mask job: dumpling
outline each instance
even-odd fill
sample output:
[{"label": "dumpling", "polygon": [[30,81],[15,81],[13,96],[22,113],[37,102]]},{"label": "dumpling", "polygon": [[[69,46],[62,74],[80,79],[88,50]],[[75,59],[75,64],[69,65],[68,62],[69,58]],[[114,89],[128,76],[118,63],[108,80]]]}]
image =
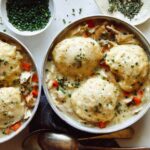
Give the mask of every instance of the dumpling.
[{"label": "dumpling", "polygon": [[6,87],[4,88],[0,88],[0,128],[5,128],[21,120],[24,114],[25,108],[24,104],[21,100],[21,95],[20,90],[19,88],[11,87]]},{"label": "dumpling", "polygon": [[15,80],[19,79],[19,76],[21,72],[20,63],[20,61],[22,58],[21,54],[17,51],[16,50],[16,46],[10,45],[4,42],[0,41],[0,85],[2,84],[10,86],[8,85],[11,85]]},{"label": "dumpling", "polygon": [[115,109],[118,99],[120,92],[118,88],[115,84],[103,79],[99,76],[97,76],[89,79],[84,83],[76,90],[73,93],[71,97],[71,99],[72,107],[75,113],[82,119],[89,122],[94,123],[101,121],[110,121],[114,116]]},{"label": "dumpling", "polygon": [[119,45],[109,50],[111,51],[107,53],[106,62],[109,66],[112,72],[115,73],[115,74],[118,79],[119,84],[122,89],[128,92],[131,92],[139,88],[140,87],[147,76],[148,72],[148,58],[146,54],[143,49],[140,46],[136,45],[131,45],[127,44],[129,45]]},{"label": "dumpling", "polygon": [[97,66],[99,61],[102,57],[101,49],[98,43],[94,40],[90,38],[78,37],[74,37],[72,38],[66,39],[57,44],[53,51],[53,56],[54,62],[56,65],[56,66],[61,73],[66,76],[78,77],[80,78],[88,76],[92,74],[94,70]]}]

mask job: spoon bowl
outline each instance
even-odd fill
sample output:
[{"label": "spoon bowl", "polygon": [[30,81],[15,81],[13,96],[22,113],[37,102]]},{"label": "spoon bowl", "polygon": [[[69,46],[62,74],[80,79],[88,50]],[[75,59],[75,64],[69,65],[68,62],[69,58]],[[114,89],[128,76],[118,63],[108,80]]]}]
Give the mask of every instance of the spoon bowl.
[{"label": "spoon bowl", "polygon": [[109,150],[107,149],[114,150],[150,150],[150,148],[131,148],[110,148],[98,147],[86,146],[82,145],[75,139],[67,135],[63,134],[53,133],[49,131],[51,130],[41,130],[34,132],[24,140],[22,147],[23,147],[23,150]]},{"label": "spoon bowl", "polygon": [[51,148],[53,150],[77,150],[78,148],[78,142],[74,139],[69,136],[61,134],[51,133],[47,133],[49,132],[42,134],[38,137],[38,142],[42,149],[45,150],[49,150]]}]

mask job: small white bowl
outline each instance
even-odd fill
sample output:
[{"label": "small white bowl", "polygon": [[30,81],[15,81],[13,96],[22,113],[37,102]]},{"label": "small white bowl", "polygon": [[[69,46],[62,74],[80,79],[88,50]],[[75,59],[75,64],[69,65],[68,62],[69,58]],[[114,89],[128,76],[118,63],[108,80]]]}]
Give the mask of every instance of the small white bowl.
[{"label": "small white bowl", "polygon": [[109,4],[108,0],[95,0],[101,11],[101,13],[104,13],[102,14],[107,15],[118,18],[131,24],[132,25],[139,25],[147,21],[150,17],[149,8],[150,10],[150,1],[148,0],[142,0],[143,4],[143,5],[139,13],[132,19],[131,20],[126,17],[121,13],[117,11],[112,13],[111,14],[108,10],[109,6]]},{"label": "small white bowl", "polygon": [[51,13],[51,17],[50,17],[49,21],[46,26],[42,29],[34,31],[21,31],[14,27],[9,21],[7,14],[6,4],[7,0],[0,0],[0,8],[2,19],[4,22],[4,23],[8,28],[9,29],[15,33],[22,36],[31,36],[36,35],[44,31],[48,28],[52,21],[54,17],[55,8],[54,3],[54,1],[53,0],[49,0],[49,9]]}]

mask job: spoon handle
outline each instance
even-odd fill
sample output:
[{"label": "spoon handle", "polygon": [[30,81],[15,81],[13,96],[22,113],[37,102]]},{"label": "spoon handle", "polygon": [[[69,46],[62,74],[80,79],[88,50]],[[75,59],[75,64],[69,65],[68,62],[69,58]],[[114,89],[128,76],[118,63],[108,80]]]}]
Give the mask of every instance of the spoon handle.
[{"label": "spoon handle", "polygon": [[97,147],[93,147],[87,146],[79,145],[79,150],[150,150],[150,148],[139,147],[135,148],[111,148]]},{"label": "spoon handle", "polygon": [[83,141],[87,140],[90,141],[88,140],[101,139],[127,139],[132,138],[134,134],[134,130],[131,128],[127,128],[116,132],[99,135],[97,135],[89,137],[82,138],[78,138],[78,141]]}]

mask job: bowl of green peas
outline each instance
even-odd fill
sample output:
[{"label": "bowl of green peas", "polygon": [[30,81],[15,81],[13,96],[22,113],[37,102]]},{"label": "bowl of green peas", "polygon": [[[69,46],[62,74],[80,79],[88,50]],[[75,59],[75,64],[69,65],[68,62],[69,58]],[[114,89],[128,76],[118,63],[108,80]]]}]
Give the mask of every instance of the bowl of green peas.
[{"label": "bowl of green peas", "polygon": [[48,28],[52,21],[53,20],[55,7],[54,6],[54,1],[52,0],[14,0],[4,0],[0,1],[0,9],[2,18],[4,23],[7,27],[9,29],[19,35],[26,36],[31,36],[36,35],[44,31]]}]

